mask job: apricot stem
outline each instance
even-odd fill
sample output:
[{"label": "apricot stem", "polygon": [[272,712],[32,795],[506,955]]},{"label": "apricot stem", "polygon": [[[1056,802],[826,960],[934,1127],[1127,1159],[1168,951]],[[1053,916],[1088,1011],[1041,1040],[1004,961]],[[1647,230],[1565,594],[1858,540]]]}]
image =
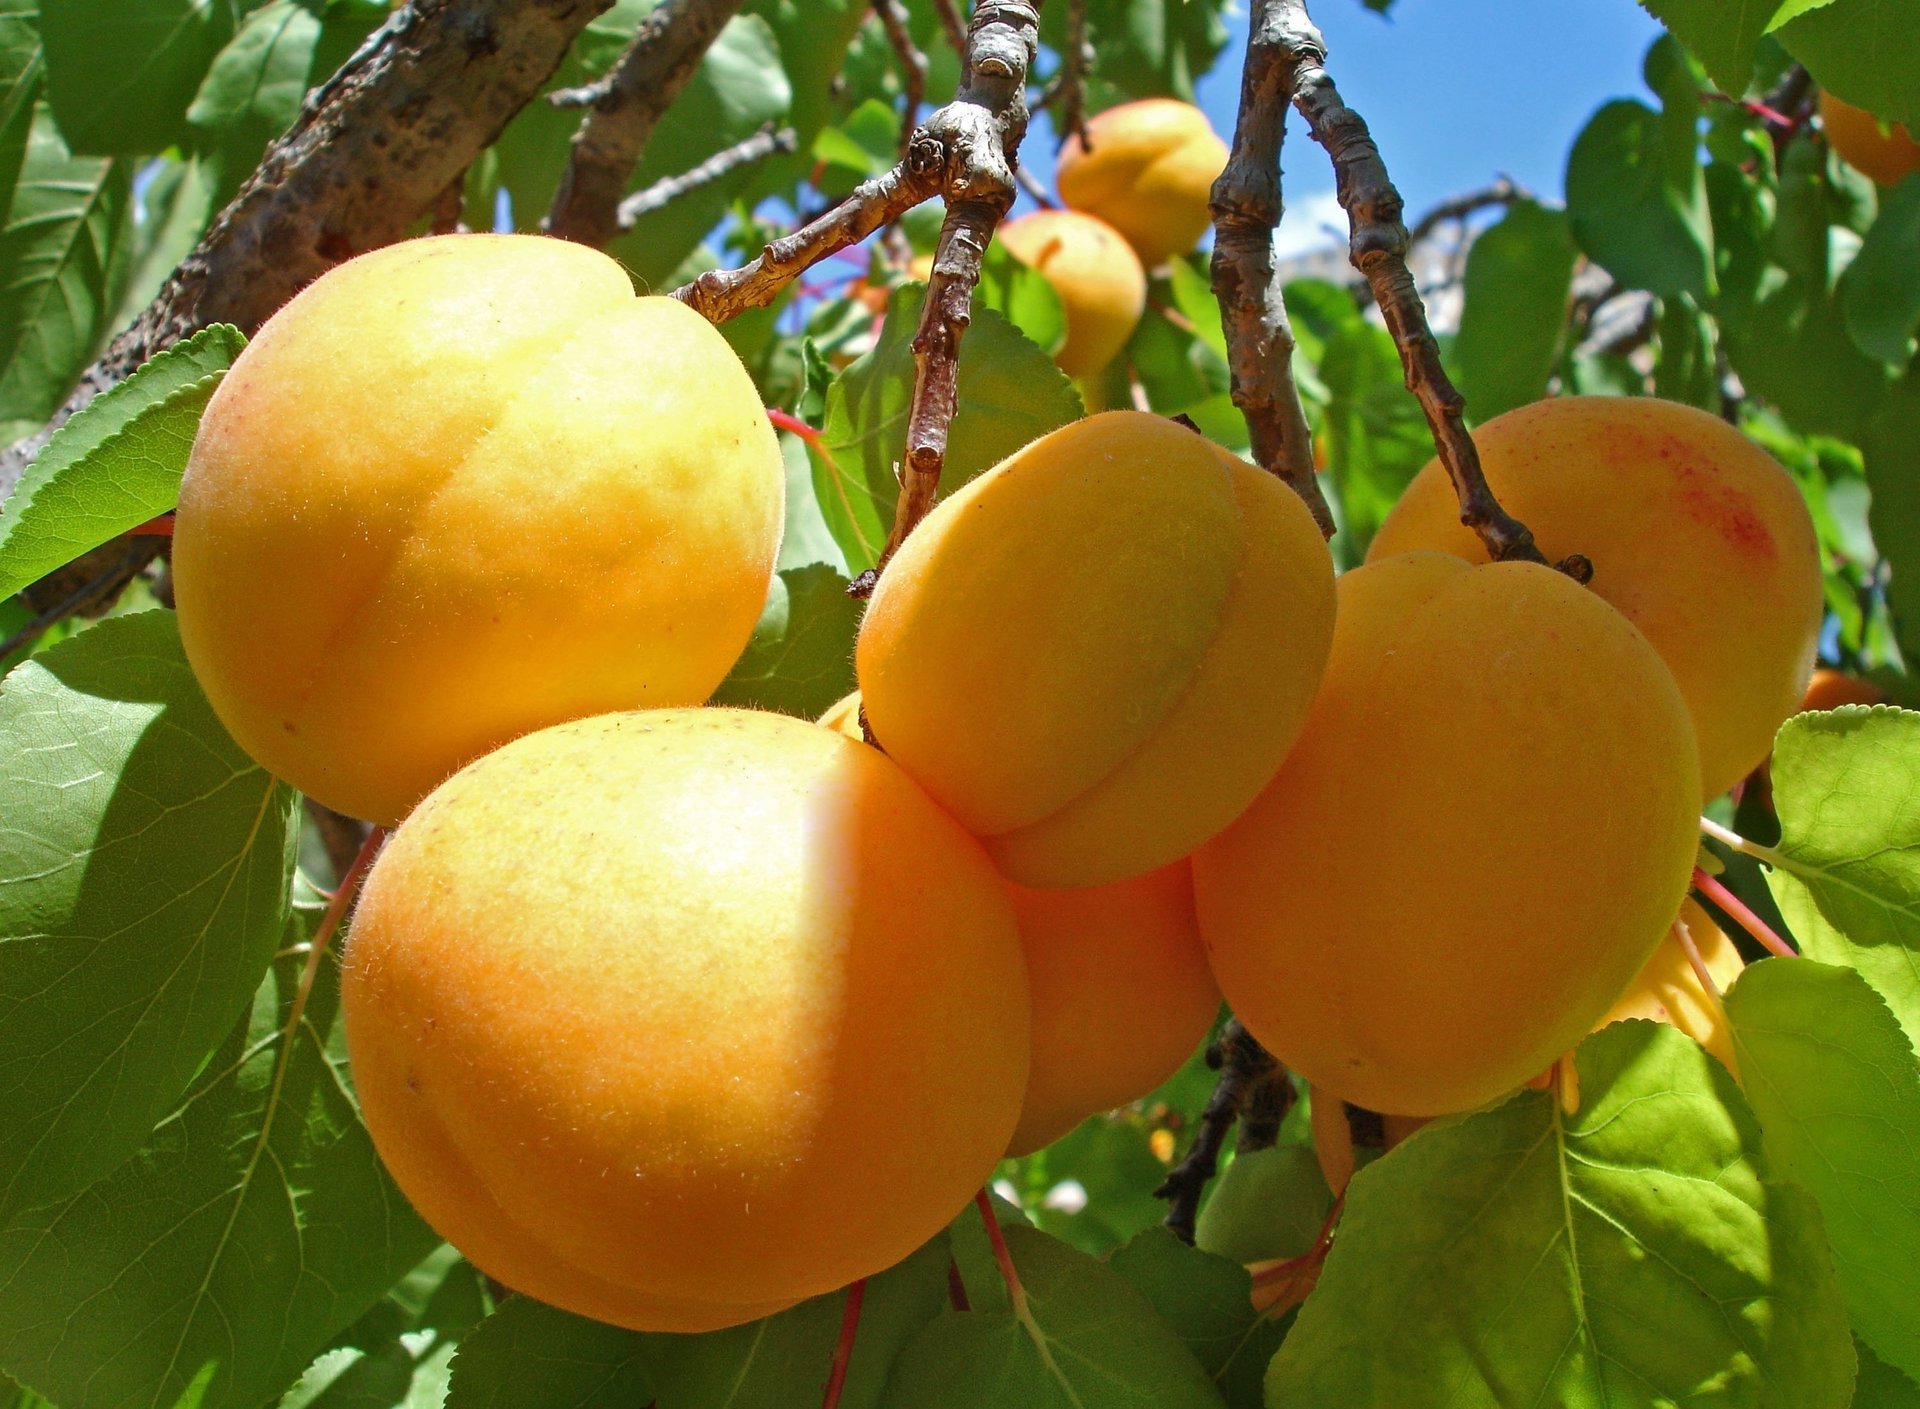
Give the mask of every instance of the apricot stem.
[{"label": "apricot stem", "polygon": [[1670,935],[1680,946],[1703,989],[1709,994],[1718,1007],[1721,1003],[1721,992],[1683,919],[1676,918],[1669,930]]},{"label": "apricot stem", "polygon": [[830,1372],[825,1388],[821,1409],[837,1409],[848,1370],[860,1320],[867,1279],[861,1278],[850,1284],[847,1289],[842,1322]]},{"label": "apricot stem", "polygon": [[983,1222],[1002,1276],[1008,1290],[1014,1315],[1022,1321],[1027,1320],[1026,1295],[993,1207],[989,1191],[984,1187],[975,1194],[975,1203]]},{"label": "apricot stem", "polygon": [[1709,837],[1720,842],[1735,851],[1753,858],[1771,867],[1792,869],[1784,855],[1775,849],[1753,841],[1703,816],[1699,823],[1701,831]]},{"label": "apricot stem", "polygon": [[1771,953],[1780,957],[1798,957],[1797,952],[1726,886],[1697,867],[1693,873],[1692,884],[1744,928],[1753,938]]}]

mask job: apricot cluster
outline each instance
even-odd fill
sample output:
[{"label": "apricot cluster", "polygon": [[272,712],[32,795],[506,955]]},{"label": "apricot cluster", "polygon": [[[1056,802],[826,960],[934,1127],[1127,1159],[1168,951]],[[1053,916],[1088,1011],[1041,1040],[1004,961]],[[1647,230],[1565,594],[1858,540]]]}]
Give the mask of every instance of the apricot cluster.
[{"label": "apricot cluster", "polygon": [[[1320,1159],[1334,1191],[1352,1170],[1347,1106],[1385,1113],[1389,1138],[1512,1092],[1604,1022],[1641,1015],[1674,1022],[1732,1065],[1723,1021],[1688,952],[1721,984],[1740,959],[1686,894],[1701,802],[1753,767],[1808,686],[1821,589],[1808,514],[1782,469],[1717,419],[1663,402],[1564,399],[1509,413],[1479,433],[1491,483],[1553,553],[1593,557],[1592,588],[1538,564],[1485,562],[1429,466],[1384,526],[1368,563],[1340,577],[1307,508],[1277,480],[1178,424],[1131,410],[1090,416],[1037,439],[936,506],[880,575],[853,648],[859,689],[818,722],[701,705],[738,656],[764,597],[780,534],[782,467],[751,381],[719,335],[676,302],[634,298],[619,267],[587,250],[531,237],[417,240],[340,266],[270,320],[214,398],[197,439],[179,509],[178,605],[190,659],[221,716],[250,753],[328,805],[397,826],[366,880],[345,951],[342,998],[355,1081],[371,1136],[402,1190],[439,1232],[502,1283],[586,1315],[649,1331],[701,1331],[749,1321],[886,1268],[940,1231],[997,1165],[1159,1085],[1197,1048],[1225,1003],[1312,1090]],[[1202,1230],[1217,1245],[1275,1257],[1286,1241],[1223,1205]],[[1293,1158],[1235,1175],[1243,1213],[1272,1181],[1322,1178]],[[1122,125],[1087,160],[1133,151]]]}]

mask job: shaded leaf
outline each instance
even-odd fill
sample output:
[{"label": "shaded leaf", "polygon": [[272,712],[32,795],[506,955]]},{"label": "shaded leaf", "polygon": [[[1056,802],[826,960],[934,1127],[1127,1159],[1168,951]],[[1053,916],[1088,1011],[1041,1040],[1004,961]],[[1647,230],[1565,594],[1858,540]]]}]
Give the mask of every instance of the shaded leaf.
[{"label": "shaded leaf", "polygon": [[1622,99],[1602,105],[1574,142],[1565,177],[1568,214],[1574,239],[1585,252],[1627,286],[1665,296],[1686,293],[1700,300],[1712,290],[1712,267],[1707,241],[1691,213],[1686,193],[1675,189],[1669,176],[1666,141],[1661,115],[1638,101]]},{"label": "shaded leaf", "polygon": [[1865,352],[1892,364],[1906,363],[1915,333],[1920,330],[1920,175],[1912,175],[1883,197],[1879,214],[1855,257],[1841,278],[1841,297],[1846,326],[1856,345]]},{"label": "shaded leaf", "polygon": [[1262,1409],[1265,1370],[1285,1335],[1280,1321],[1256,1312],[1251,1299],[1252,1283],[1247,1269],[1236,1262],[1190,1247],[1162,1226],[1146,1230],[1112,1255],[1108,1265],[1141,1291],[1179,1335],[1221,1393],[1229,1409]]},{"label": "shaded leaf", "polygon": [[1790,53],[1808,67],[1817,82],[1848,102],[1920,129],[1920,25],[1916,25],[1910,0],[1831,0],[1816,6],[1787,6],[1778,20],[1777,37]]},{"label": "shaded leaf", "polygon": [[163,352],[79,412],[52,437],[0,510],[0,596],[9,595],[89,550],[173,508],[200,416],[215,387],[246,342],[236,328],[217,324]]},{"label": "shaded leaf", "polygon": [[854,688],[853,646],[860,619],[861,605],[847,594],[848,580],[823,563],[780,571],[773,581],[766,606],[742,657],[715,692],[711,703],[772,710],[813,720]]},{"label": "shaded leaf", "polygon": [[44,56],[36,21],[37,0],[0,0],[0,216],[8,210],[25,155],[36,104],[44,82]]},{"label": "shaded leaf", "polygon": [[50,100],[62,134],[75,153],[129,155],[162,151],[183,135],[186,111],[215,57],[233,36],[237,15],[234,0],[40,0],[40,27],[46,43]]},{"label": "shaded leaf", "polygon": [[1478,423],[1544,396],[1558,356],[1577,255],[1566,214],[1526,200],[1515,202],[1501,219],[1473,241],[1465,268],[1465,300],[1451,358],[1473,422]]},{"label": "shaded leaf", "polygon": [[260,981],[284,930],[295,831],[295,795],[247,758],[222,729],[186,664],[171,614],[152,611],[103,623],[16,669],[0,692],[0,971],[0,1199],[0,1220],[34,1203],[74,1193],[134,1155],[228,1031]]},{"label": "shaded leaf", "polygon": [[1870,490],[1869,519],[1873,543],[1892,568],[1890,594],[1900,642],[1909,660],[1920,659],[1920,372],[1910,372],[1887,394],[1862,444],[1865,475]]},{"label": "shaded leaf", "polygon": [[650,1403],[654,1393],[644,1365],[644,1337],[637,1333],[566,1313],[522,1295],[509,1299],[464,1340],[454,1358],[446,1409],[633,1409]]}]

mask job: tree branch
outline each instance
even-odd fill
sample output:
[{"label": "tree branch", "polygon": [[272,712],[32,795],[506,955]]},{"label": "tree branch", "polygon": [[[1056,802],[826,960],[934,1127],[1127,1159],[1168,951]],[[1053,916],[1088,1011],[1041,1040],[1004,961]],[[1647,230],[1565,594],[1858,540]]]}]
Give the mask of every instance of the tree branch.
[{"label": "tree branch", "polygon": [[[1204,1189],[1218,1169],[1218,1159],[1228,1133],[1256,1087],[1276,1079],[1284,1083],[1287,1073],[1234,1017],[1225,1024],[1218,1039],[1206,1050],[1207,1065],[1222,1074],[1202,1113],[1194,1142],[1181,1162],[1172,1169],[1153,1195],[1170,1203],[1163,1223],[1185,1242],[1192,1243],[1199,1206]],[[1277,1132],[1278,1118],[1274,1118],[1271,1125]]]},{"label": "tree branch", "polygon": [[711,156],[679,175],[664,178],[624,199],[618,209],[619,224],[622,231],[631,229],[642,218],[666,207],[674,201],[743,167],[763,160],[777,153],[791,153],[797,149],[797,135],[792,128],[777,128],[770,123],[748,138]]},{"label": "tree branch", "polygon": [[934,0],[934,6],[949,40],[956,52],[964,58],[967,46],[967,31],[954,0]]},{"label": "tree branch", "polygon": [[955,100],[929,118],[921,133],[940,144],[946,155],[942,187],[948,207],[936,248],[922,319],[912,345],[916,364],[915,388],[909,408],[906,451],[894,521],[877,573],[930,509],[937,494],[957,392],[957,360],[986,246],[1017,195],[1014,172],[1028,121],[1025,93],[1028,71],[1037,53],[1038,0],[977,0],[969,32],[965,72]]},{"label": "tree branch", "polygon": [[1066,0],[1064,44],[1056,94],[1058,143],[1063,145],[1071,138],[1078,137],[1083,149],[1090,151],[1092,144],[1087,131],[1085,111],[1085,75],[1092,56],[1086,33],[1086,0]]},{"label": "tree branch", "polygon": [[1498,205],[1503,206],[1531,198],[1531,193],[1503,175],[1487,187],[1448,199],[1428,210],[1409,231],[1409,246],[1416,246],[1432,236],[1440,225],[1449,221],[1461,221],[1483,209]]},{"label": "tree branch", "polygon": [[919,111],[924,101],[928,66],[928,58],[916,45],[908,28],[907,17],[898,0],[872,0],[872,8],[878,16],[898,59],[905,102],[902,126],[901,150],[903,154],[910,144],[919,119]]},{"label": "tree branch", "polygon": [[620,199],[660,118],[678,96],[725,25],[740,9],[744,0],[665,0],[642,20],[616,67],[591,91],[587,115],[573,138],[570,158],[544,225],[552,235],[601,248],[620,234]]},{"label": "tree branch", "polygon": [[576,36],[612,0],[411,0],[311,97],[294,125],[269,149],[258,169],[132,327],[115,339],[46,429],[0,455],[0,496],[10,491],[54,427],[158,351],[212,322],[230,322],[250,333],[305,285],[348,256],[399,240],[551,77]]},{"label": "tree branch", "polygon": [[1307,505],[1323,535],[1331,538],[1336,528],[1315,474],[1310,429],[1290,367],[1295,345],[1282,295],[1283,281],[1274,254],[1274,237],[1283,213],[1280,158],[1287,107],[1297,82],[1298,61],[1275,34],[1285,8],[1276,0],[1257,0],[1251,18],[1238,117],[1229,162],[1211,190],[1210,208],[1217,231],[1210,273],[1228,345],[1231,397],[1247,422],[1255,462],[1279,476]]},{"label": "tree branch", "polygon": [[1407,261],[1408,233],[1402,219],[1404,205],[1362,117],[1345,105],[1325,67],[1325,42],[1310,20],[1304,0],[1265,0],[1259,42],[1250,45],[1249,62],[1283,66],[1290,75],[1292,101],[1333,163],[1339,200],[1350,221],[1350,260],[1366,279],[1400,353],[1407,387],[1421,403],[1441,461],[1459,498],[1461,522],[1477,533],[1493,559],[1544,562],[1529,530],[1502,508],[1485,481],[1476,448],[1464,425],[1464,399],[1446,375]]}]

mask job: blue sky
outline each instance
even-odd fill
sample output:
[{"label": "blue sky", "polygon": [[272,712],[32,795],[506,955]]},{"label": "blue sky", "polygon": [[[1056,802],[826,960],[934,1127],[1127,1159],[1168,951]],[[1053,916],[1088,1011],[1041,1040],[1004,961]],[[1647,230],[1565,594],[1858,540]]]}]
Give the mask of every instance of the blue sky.
[{"label": "blue sky", "polygon": [[[1546,198],[1561,198],[1566,153],[1580,127],[1600,104],[1614,96],[1645,95],[1640,64],[1661,27],[1633,0],[1398,0],[1390,17],[1374,15],[1354,0],[1320,0],[1311,8],[1329,46],[1329,68],[1346,100],[1367,119],[1413,219],[1433,204],[1507,175]],[[1328,164],[1295,117],[1284,150],[1288,214],[1281,241],[1290,252],[1323,241],[1326,222],[1340,219]],[[1224,137],[1232,133],[1247,23],[1243,0],[1228,47],[1199,88],[1200,102]],[[1029,150],[1028,157],[1050,183],[1051,155]]]}]

